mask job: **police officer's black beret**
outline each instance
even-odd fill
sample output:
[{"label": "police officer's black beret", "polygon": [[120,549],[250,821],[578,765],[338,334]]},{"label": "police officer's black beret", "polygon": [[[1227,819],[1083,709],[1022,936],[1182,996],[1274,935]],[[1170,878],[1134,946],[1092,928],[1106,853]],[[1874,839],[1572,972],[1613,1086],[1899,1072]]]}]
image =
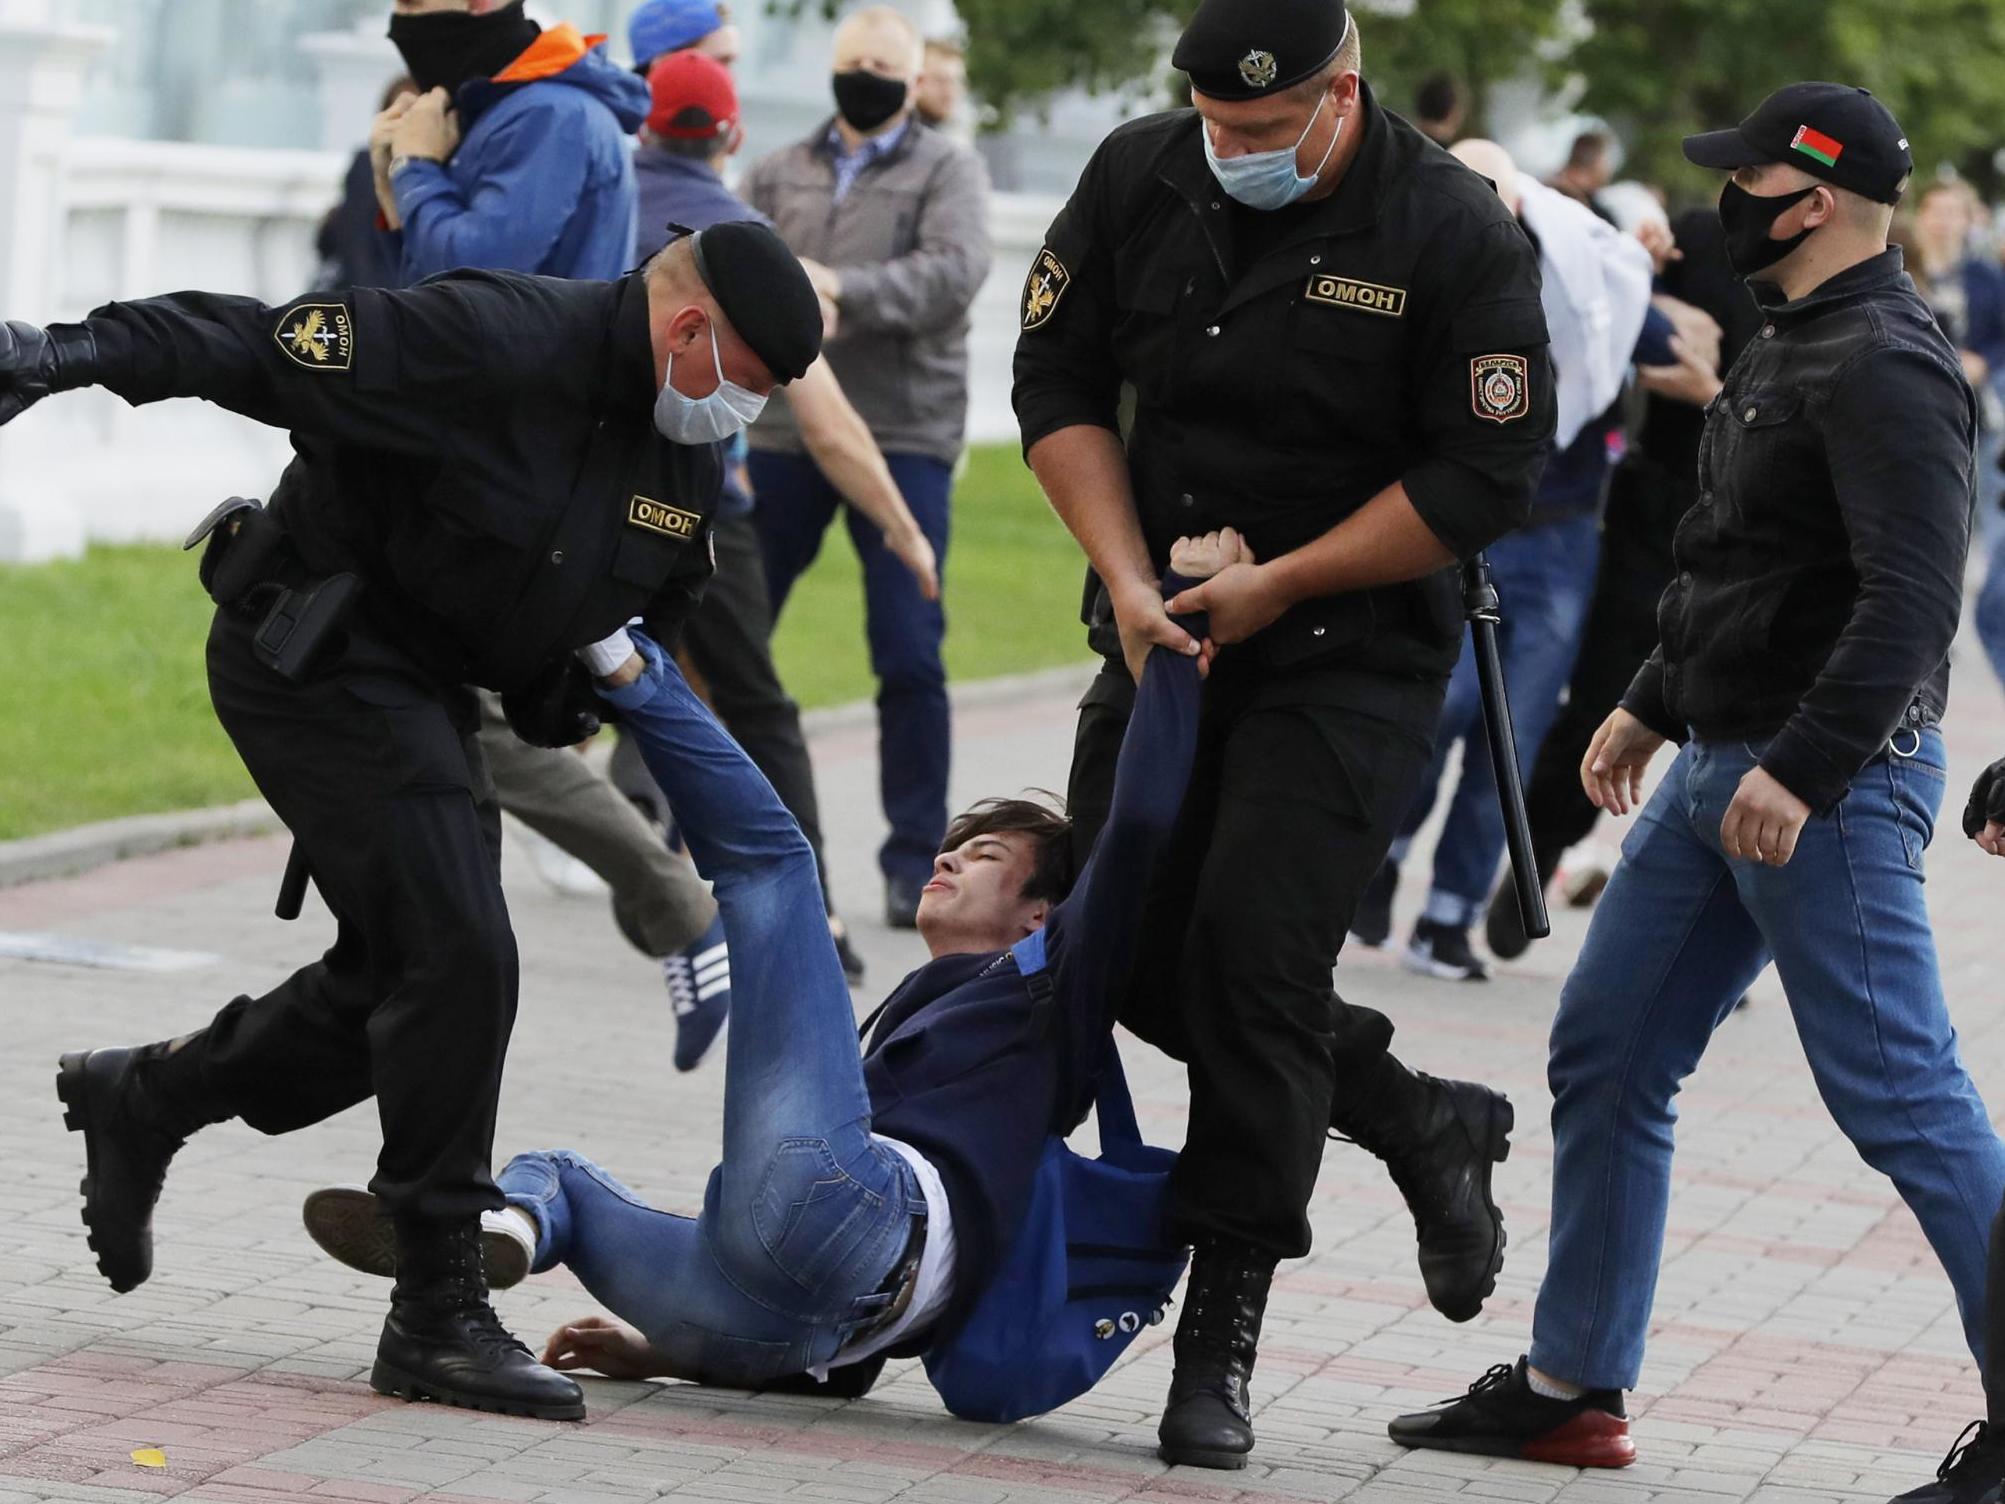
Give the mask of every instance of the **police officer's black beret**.
[{"label": "police officer's black beret", "polygon": [[818,296],[801,263],[772,229],[757,221],[726,221],[711,226],[691,236],[697,272],[731,326],[780,383],[801,378],[820,353],[823,325]]},{"label": "police officer's black beret", "polygon": [[1246,100],[1266,96],[1312,77],[1333,59],[1343,42],[1349,20],[1343,0],[1203,0],[1179,41],[1172,58],[1173,66],[1188,73],[1194,90],[1220,100]]}]

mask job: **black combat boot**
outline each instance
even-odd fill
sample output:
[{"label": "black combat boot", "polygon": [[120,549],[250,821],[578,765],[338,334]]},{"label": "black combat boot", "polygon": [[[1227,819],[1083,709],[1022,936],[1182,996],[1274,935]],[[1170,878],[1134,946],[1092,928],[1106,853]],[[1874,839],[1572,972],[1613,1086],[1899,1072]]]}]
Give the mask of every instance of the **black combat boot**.
[{"label": "black combat boot", "polygon": [[232,1115],[205,1099],[199,1080],[199,1034],[138,1047],[110,1048],[62,1055],[56,1084],[67,1129],[84,1134],[87,1172],[81,1183],[82,1218],[101,1273],[119,1294],[133,1290],[150,1276],[153,1266],[152,1216],[170,1160],[193,1131]]},{"label": "black combat boot", "polygon": [[1250,1420],[1249,1384],[1275,1260],[1251,1245],[1214,1237],[1197,1246],[1174,1343],[1175,1368],[1165,1412],[1159,1427],[1159,1455],[1169,1463],[1229,1470],[1244,1468],[1255,1439]]},{"label": "black combat boot", "polygon": [[1408,1070],[1389,1055],[1374,1065],[1368,1088],[1336,1104],[1332,1129],[1383,1161],[1412,1213],[1418,1238],[1420,1267],[1431,1304],[1452,1322],[1471,1320],[1494,1290],[1506,1243],[1502,1216],[1491,1195],[1492,1167],[1507,1158],[1514,1113],[1506,1097],[1479,1084],[1438,1079]]},{"label": "black combat boot", "polygon": [[415,1400],[431,1400],[473,1409],[551,1420],[581,1420],[586,1413],[582,1391],[573,1380],[543,1365],[504,1328],[490,1306],[483,1268],[478,1218],[458,1222],[396,1221],[397,1280],[369,1382],[378,1393]]}]

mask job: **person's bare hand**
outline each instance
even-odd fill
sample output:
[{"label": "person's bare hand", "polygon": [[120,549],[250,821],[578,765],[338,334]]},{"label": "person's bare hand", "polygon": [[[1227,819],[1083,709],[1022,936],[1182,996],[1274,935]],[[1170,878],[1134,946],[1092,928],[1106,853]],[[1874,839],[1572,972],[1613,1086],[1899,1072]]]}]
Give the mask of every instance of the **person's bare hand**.
[{"label": "person's bare hand", "polygon": [[1213,577],[1176,595],[1169,603],[1169,610],[1178,613],[1208,612],[1211,640],[1222,646],[1245,641],[1280,617],[1288,604],[1273,587],[1271,576],[1260,566],[1245,562],[1227,564]]},{"label": "person's bare hand", "polygon": [[1194,581],[1207,580],[1232,563],[1257,564],[1251,545],[1234,529],[1229,527],[1198,537],[1180,537],[1172,546],[1169,565],[1177,574]]},{"label": "person's bare hand", "polygon": [[1984,357],[1976,352],[1966,349],[1959,352],[1961,361],[1967,380],[1974,386],[1978,386],[1988,378],[1989,370],[1988,363]]},{"label": "person's bare hand", "polygon": [[1652,299],[1652,305],[1672,323],[1675,333],[1693,353],[1696,358],[1717,370],[1721,363],[1724,332],[1718,321],[1707,311],[1668,294],[1657,294]]},{"label": "person's bare hand", "polygon": [[558,1371],[591,1370],[612,1379],[642,1379],[658,1375],[662,1369],[645,1337],[636,1329],[616,1319],[601,1315],[590,1315],[562,1325],[549,1338],[539,1361]]},{"label": "person's bare hand", "polygon": [[460,136],[457,114],[452,108],[450,92],[441,86],[417,97],[390,127],[391,157],[423,158],[443,163],[449,160],[459,144]]},{"label": "person's bare hand", "polygon": [[1686,344],[1682,337],[1674,336],[1670,346],[1678,358],[1678,364],[1671,366],[1641,366],[1637,368],[1639,385],[1647,392],[1701,408],[1710,403],[1723,387],[1715,367]]},{"label": "person's bare hand", "polygon": [[1811,812],[1809,806],[1758,765],[1744,775],[1722,819],[1720,831],[1722,848],[1728,857],[1762,861],[1777,868],[1786,865],[1794,854],[1798,837]]},{"label": "person's bare hand", "polygon": [[379,170],[386,169],[392,155],[391,140],[395,128],[418,97],[412,92],[400,96],[373,118],[368,144],[371,161]]},{"label": "person's bare hand", "polygon": [[1640,802],[1644,775],[1657,750],[1663,746],[1666,739],[1625,710],[1619,708],[1612,712],[1593,736],[1581,767],[1582,788],[1595,807],[1616,815],[1625,815]]},{"label": "person's bare hand", "polygon": [[1673,233],[1667,222],[1647,217],[1634,230],[1635,237],[1650,254],[1654,272],[1661,272],[1668,262],[1683,259],[1683,252],[1677,247]]},{"label": "person's bare hand", "polygon": [[1159,591],[1150,585],[1138,580],[1119,592],[1109,591],[1126,667],[1138,684],[1150,651],[1158,645],[1188,656],[1202,656],[1202,645],[1171,620]]},{"label": "person's bare hand", "polygon": [[885,545],[914,578],[924,599],[935,602],[941,597],[936,553],[923,531],[915,524],[907,530],[885,533]]}]

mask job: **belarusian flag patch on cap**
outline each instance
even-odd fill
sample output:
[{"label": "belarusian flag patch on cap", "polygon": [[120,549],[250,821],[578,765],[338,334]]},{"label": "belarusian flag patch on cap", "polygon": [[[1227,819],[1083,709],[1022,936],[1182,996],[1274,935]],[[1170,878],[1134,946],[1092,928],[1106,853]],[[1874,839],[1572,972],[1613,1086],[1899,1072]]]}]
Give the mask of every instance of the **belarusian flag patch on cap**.
[{"label": "belarusian flag patch on cap", "polygon": [[1799,128],[1791,143],[1791,148],[1822,162],[1828,166],[1835,166],[1844,149],[1842,143],[1804,124]]}]

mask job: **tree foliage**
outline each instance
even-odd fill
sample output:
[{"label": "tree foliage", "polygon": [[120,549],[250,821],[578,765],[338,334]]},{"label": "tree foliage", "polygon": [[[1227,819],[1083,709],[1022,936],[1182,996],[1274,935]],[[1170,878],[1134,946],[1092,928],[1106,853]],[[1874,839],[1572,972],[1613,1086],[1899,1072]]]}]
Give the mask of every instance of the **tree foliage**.
[{"label": "tree foliage", "polygon": [[[1950,163],[1987,186],[1996,186],[1990,155],[2005,139],[2005,0],[1577,0],[1413,0],[1405,15],[1358,7],[1368,73],[1383,100],[1403,110],[1420,78],[1444,68],[1463,80],[1478,111],[1489,86],[1537,70],[1558,95],[1616,125],[1637,173],[1694,189],[1706,181],[1683,166],[1677,144],[1683,133],[1737,121],[1763,94],[1785,82],[1816,77],[1861,83],[1887,101],[1909,131],[1922,173]],[[1172,96],[1166,52],[1197,0],[955,0],[968,32],[970,80],[977,94],[1001,119],[1025,112],[1060,89],[1127,90],[1157,105]]]}]

